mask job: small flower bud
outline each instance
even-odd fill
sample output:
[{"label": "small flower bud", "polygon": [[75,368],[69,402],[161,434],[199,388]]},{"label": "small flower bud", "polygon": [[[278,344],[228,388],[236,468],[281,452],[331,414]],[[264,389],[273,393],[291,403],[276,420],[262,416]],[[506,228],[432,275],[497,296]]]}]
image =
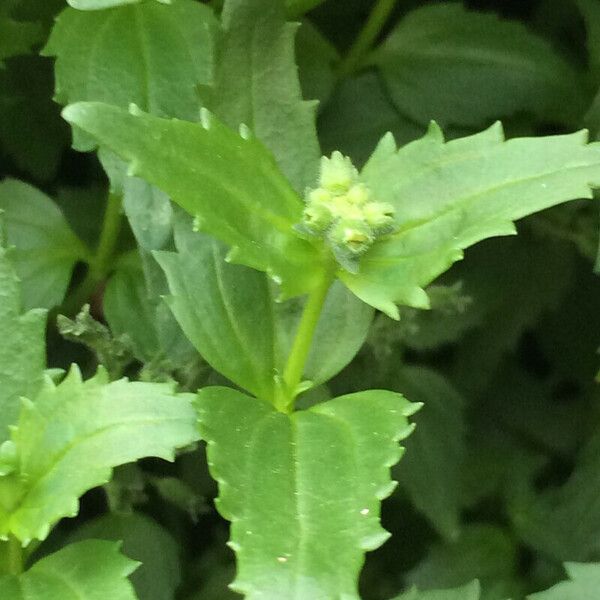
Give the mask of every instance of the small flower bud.
[{"label": "small flower bud", "polygon": [[316,235],[324,233],[331,225],[333,220],[332,212],[326,205],[317,203],[311,203],[304,208],[303,215],[303,224],[306,230],[311,233]]},{"label": "small flower bud", "polygon": [[373,233],[370,227],[362,220],[358,220],[342,219],[336,223],[329,233],[329,240],[333,245],[342,247],[355,256],[359,256],[366,252],[374,241]]},{"label": "small flower bud", "polygon": [[365,221],[372,229],[375,235],[378,236],[385,235],[393,232],[395,228],[394,213],[394,208],[390,203],[370,202],[363,207],[363,213]]},{"label": "small flower bud", "polygon": [[349,158],[342,155],[339,151],[334,151],[331,158],[323,157],[321,161],[321,169],[319,181],[320,187],[324,188],[333,193],[344,193],[348,191],[359,174]]},{"label": "small flower bud", "polygon": [[333,198],[331,192],[323,188],[315,188],[317,189],[310,190],[306,196],[307,203],[314,204],[327,204],[331,202]]},{"label": "small flower bud", "polygon": [[369,202],[371,195],[369,190],[364,184],[360,183],[352,186],[346,195],[348,202],[353,205],[362,206]]}]

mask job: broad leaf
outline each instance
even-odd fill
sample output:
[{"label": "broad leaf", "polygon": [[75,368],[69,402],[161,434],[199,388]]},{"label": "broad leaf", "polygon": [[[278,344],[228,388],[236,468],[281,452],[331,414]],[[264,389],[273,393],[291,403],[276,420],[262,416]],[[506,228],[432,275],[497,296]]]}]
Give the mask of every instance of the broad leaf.
[{"label": "broad leaf", "polygon": [[14,257],[15,266],[22,283],[21,289],[25,308],[41,307],[50,308],[61,303],[67,290],[73,268],[77,262],[88,259],[89,251],[71,230],[59,208],[50,198],[32,186],[16,180],[5,180],[0,185],[0,210],[4,211],[8,242],[15,246]]},{"label": "broad leaf", "polygon": [[462,585],[477,578],[481,585],[481,600],[505,600],[510,597],[522,597],[522,592],[516,583],[517,563],[517,548],[508,533],[499,528],[488,525],[472,525],[465,528],[459,538],[452,542],[433,544],[427,557],[408,573],[406,580],[422,590],[448,588]]},{"label": "broad leaf", "polygon": [[79,103],[66,108],[63,112],[65,118],[94,136],[101,145],[105,145],[130,163],[130,174],[140,176],[161,189],[197,219],[197,226],[233,247],[229,255],[231,261],[265,271],[282,285],[282,294],[291,296],[305,292],[314,286],[321,275],[320,260],[316,248],[293,233],[292,226],[300,221],[303,204],[261,143],[251,137],[242,137],[226,127],[205,111],[202,124],[162,119],[143,113],[136,108],[129,113],[119,108],[97,103]]},{"label": "broad leaf", "polygon": [[138,564],[119,553],[119,545],[110,542],[93,540],[70,545],[56,553],[42,559],[21,575],[0,578],[0,600],[137,600],[133,587],[127,578],[136,568]]},{"label": "broad leaf", "polygon": [[315,103],[303,102],[294,58],[294,39],[297,25],[286,23],[283,0],[226,0],[222,15],[223,36],[210,107],[218,117],[235,130],[244,123],[272,153],[281,169],[298,193],[303,193],[305,188],[316,181],[320,151],[315,128]]},{"label": "broad leaf", "polygon": [[197,85],[210,83],[212,75],[212,30],[216,24],[209,8],[191,0],[177,0],[171,6],[152,1],[104,10],[86,12],[68,8],[60,14],[44,51],[45,55],[56,57],[56,100],[62,104],[85,100],[103,101],[111,104],[126,107],[131,102],[155,114],[197,120],[199,109]]},{"label": "broad leaf", "polygon": [[83,525],[70,538],[71,542],[88,539],[122,541],[121,552],[131,559],[141,563],[130,578],[139,597],[144,600],[173,600],[175,591],[181,581],[181,568],[178,547],[170,533],[152,519],[140,513],[117,513],[104,515]]},{"label": "broad leaf", "polygon": [[600,586],[600,563],[581,564],[575,563],[566,563],[564,566],[571,581],[563,582],[559,583],[546,591],[537,593],[527,596],[528,600],[596,600]]},{"label": "broad leaf", "polygon": [[104,372],[99,372],[94,378],[84,382],[75,366],[64,381],[57,386],[48,380],[33,402],[25,400],[16,426],[10,434],[15,454],[14,471],[0,478],[0,536],[13,534],[25,544],[32,539],[44,539],[55,522],[62,517],[77,515],[79,498],[84,492],[109,480],[113,467],[148,456],[173,460],[175,449],[188,445],[196,440],[193,412],[188,395],[174,395],[171,385],[133,382],[124,379],[109,383]]},{"label": "broad leaf", "polygon": [[[400,369],[390,382],[390,387],[413,401],[424,403],[424,408],[415,416],[416,430],[406,444],[408,452],[398,469],[397,475],[400,485],[405,488],[416,507],[426,515],[441,534],[447,538],[457,537],[459,531],[460,495],[462,480],[462,464],[465,457],[465,432],[464,401],[444,377],[429,369],[418,367],[405,367]],[[475,575],[457,583],[475,579]]]},{"label": "broad leaf", "polygon": [[600,144],[586,144],[588,134],[584,131],[568,135],[534,138],[519,138],[505,141],[500,125],[496,124],[484,132],[445,143],[439,128],[433,124],[425,137],[398,150],[392,136],[385,136],[361,173],[361,178],[371,189],[377,201],[388,202],[395,207],[399,222],[398,232],[375,244],[362,259],[359,274],[343,273],[339,276],[353,292],[366,302],[397,319],[396,302],[420,308],[428,308],[429,302],[423,287],[463,256],[463,249],[485,238],[515,233],[512,221],[574,198],[591,197],[591,188],[600,186]]},{"label": "broad leaf", "polygon": [[0,11],[0,69],[4,65],[3,60],[11,57],[29,53],[34,45],[42,41],[42,29],[39,24],[26,22],[17,21],[7,16]]},{"label": "broad leaf", "polygon": [[[305,304],[301,298],[275,305],[273,286],[265,274],[242,266],[229,264],[225,261],[226,249],[213,238],[193,231],[188,219],[180,219],[175,230],[176,254],[163,252],[155,254],[167,277],[171,294],[167,301],[184,332],[201,354],[214,368],[243,388],[264,399],[274,399],[277,374],[281,375]],[[326,299],[314,336],[304,373],[305,378],[316,385],[328,380],[350,362],[364,342],[372,319],[373,310],[357,299],[337,282],[332,287]],[[262,315],[260,321],[255,315]]]},{"label": "broad leaf", "polygon": [[444,125],[481,126],[491,119],[527,110],[543,120],[559,119],[576,124],[585,105],[581,75],[544,40],[519,23],[499,19],[496,15],[468,11],[458,3],[444,3],[422,7],[412,12],[403,19],[372,59],[380,68],[395,104],[403,114],[423,124],[433,119]]},{"label": "broad leaf", "polygon": [[231,587],[251,600],[326,598],[333,600],[357,599],[357,579],[365,551],[376,549],[389,537],[379,524],[380,501],[389,495],[395,486],[389,476],[389,469],[402,455],[397,442],[413,430],[405,418],[419,408],[392,392],[374,390],[340,397],[307,410],[288,415],[275,411],[270,405],[227,388],[205,388],[199,392],[197,403],[201,434],[208,443],[209,466],[220,487],[219,512],[232,523],[230,544],[237,554],[238,575]]},{"label": "broad leaf", "polygon": [[240,265],[232,265],[225,262],[226,248],[215,239],[200,233],[193,233],[189,224],[187,235],[181,226],[176,234],[177,254],[162,252],[155,255],[167,276],[170,292],[167,302],[187,337],[210,365],[234,382],[257,396],[266,400],[274,398],[276,368],[280,354],[277,348],[273,304],[274,300],[270,282],[263,273]]},{"label": "broad leaf", "polygon": [[45,366],[45,338],[46,310],[35,309],[23,314],[19,282],[10,260],[10,253],[2,245],[2,233],[3,222],[0,218],[0,328],[3,338],[0,347],[0,446],[9,436],[8,427],[16,422],[20,405],[20,396],[34,396],[42,382],[43,373]]},{"label": "broad leaf", "polygon": [[480,585],[475,581],[459,588],[442,590],[417,591],[416,587],[395,598],[394,600],[480,600]]}]

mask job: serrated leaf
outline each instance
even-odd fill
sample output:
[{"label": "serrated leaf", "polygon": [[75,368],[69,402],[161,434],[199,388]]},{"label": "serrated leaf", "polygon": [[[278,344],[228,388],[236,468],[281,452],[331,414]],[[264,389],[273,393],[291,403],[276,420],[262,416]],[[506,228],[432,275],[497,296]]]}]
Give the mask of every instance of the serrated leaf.
[{"label": "serrated leaf", "polygon": [[101,516],[83,525],[69,539],[71,543],[89,539],[122,541],[121,553],[141,564],[130,578],[138,596],[143,600],[173,600],[175,592],[181,580],[181,568],[178,545],[168,531],[152,519],[140,513],[115,513]]},{"label": "serrated leaf", "polygon": [[298,193],[303,193],[305,188],[316,181],[320,152],[315,125],[316,103],[303,101],[294,56],[294,41],[297,25],[286,22],[283,0],[226,0],[222,15],[222,25],[224,32],[220,45],[219,61],[209,107],[227,124],[236,130],[243,122],[273,154],[279,166]]},{"label": "serrated leaf", "polygon": [[[273,400],[276,388],[276,374],[282,375],[305,302],[297,298],[284,303],[274,304],[274,287],[265,274],[243,266],[228,264],[225,260],[226,248],[213,238],[193,231],[189,219],[179,219],[175,229],[176,253],[159,252],[155,254],[168,279],[171,296],[166,299],[187,337],[212,367],[246,390],[265,400]],[[350,362],[364,342],[372,319],[373,310],[357,299],[337,282],[330,289],[317,325],[304,371],[304,378],[317,385],[329,379]]]},{"label": "serrated leaf", "polygon": [[138,175],[160,188],[192,215],[197,217],[200,228],[233,247],[230,260],[268,273],[282,285],[282,294],[291,296],[306,292],[316,284],[321,276],[320,260],[316,248],[293,233],[292,226],[300,221],[303,204],[277,167],[272,157],[255,138],[245,139],[222,124],[205,111],[203,125],[176,120],[161,119],[135,110],[130,113],[116,107],[95,103],[79,103],[66,108],[63,113],[66,120],[86,131],[130,163],[130,174]]},{"label": "serrated leaf", "polygon": [[36,307],[51,308],[61,303],[68,287],[75,264],[88,258],[89,251],[71,230],[60,210],[50,198],[32,186],[20,181],[8,179],[0,183],[0,210],[4,211],[8,242],[15,247],[14,260],[17,273],[21,281],[23,304],[26,309]]},{"label": "serrated leaf", "polygon": [[[423,403],[423,408],[415,417],[416,431],[406,443],[407,453],[396,474],[400,485],[406,489],[414,505],[427,516],[441,534],[450,539],[459,534],[460,496],[462,481],[462,464],[465,457],[465,433],[464,400],[445,378],[434,371],[423,367],[402,367],[393,377],[390,387],[413,401]],[[473,576],[457,583],[463,583],[477,577]]]},{"label": "serrated leaf", "polygon": [[372,59],[380,68],[393,100],[402,113],[424,125],[433,118],[444,125],[480,126],[493,119],[527,110],[541,120],[563,120],[569,123],[577,123],[586,103],[581,74],[555,51],[549,43],[516,21],[501,20],[495,15],[467,11],[460,3],[443,3],[423,7],[410,13],[402,20]]},{"label": "serrated leaf", "polygon": [[394,600],[480,600],[480,587],[477,580],[462,587],[454,589],[439,590],[419,591],[414,588],[395,598]]},{"label": "serrated leaf", "polygon": [[278,412],[268,404],[227,388],[205,388],[199,392],[197,402],[201,434],[208,444],[209,467],[221,490],[217,505],[222,515],[232,522],[230,544],[237,554],[238,575],[231,587],[251,600],[326,598],[333,600],[357,600],[357,579],[365,551],[376,549],[389,536],[379,525],[380,501],[392,492],[394,485],[389,476],[389,467],[400,459],[402,449],[395,443],[413,430],[405,418],[419,407],[409,404],[400,394],[379,390],[347,395],[289,415]]},{"label": "serrated leaf", "polygon": [[479,580],[481,587],[481,600],[506,600],[506,598],[523,596],[516,582],[517,564],[517,548],[507,532],[495,526],[474,524],[465,528],[459,538],[451,542],[433,544],[426,558],[407,574],[407,581],[422,590],[448,588],[462,585],[475,579]]},{"label": "serrated leaf", "polygon": [[0,329],[3,339],[0,349],[0,445],[9,438],[9,426],[16,422],[20,405],[20,397],[35,395],[42,382],[43,372],[46,365],[45,346],[46,310],[35,309],[22,314],[19,281],[10,260],[10,253],[2,246],[2,233],[3,221],[0,214]]},{"label": "serrated leaf", "polygon": [[[56,100],[62,104],[85,100],[101,101],[124,107],[133,103],[155,114],[197,121],[199,114],[198,84],[209,84],[212,77],[214,15],[209,8],[191,0],[177,0],[171,6],[153,1],[88,12],[67,8],[59,16],[43,54],[56,57]],[[87,140],[75,139],[79,148],[85,148]]]},{"label": "serrated leaf", "polygon": [[138,564],[119,553],[119,545],[111,542],[93,540],[73,544],[37,562],[27,571],[20,575],[0,578],[0,600],[108,600],[137,600],[133,587],[127,578],[136,568]]},{"label": "serrated leaf", "polygon": [[565,569],[571,581],[562,582],[545,591],[526,596],[528,600],[595,600],[598,595],[598,590],[600,587],[600,563],[581,564],[575,563],[565,563]]},{"label": "serrated leaf", "polygon": [[513,221],[530,214],[575,198],[591,198],[591,188],[600,186],[600,144],[587,144],[587,132],[536,138],[516,138],[505,142],[501,126],[497,124],[483,132],[445,143],[438,127],[432,124],[426,136],[397,150],[392,136],[385,136],[361,173],[361,178],[370,188],[378,201],[389,202],[395,207],[399,226],[398,232],[375,244],[362,259],[359,274],[341,273],[340,277],[353,292],[366,302],[396,318],[399,314],[394,302],[421,308],[430,306],[424,287],[463,256],[463,249],[485,238],[515,233]]},{"label": "serrated leaf", "polygon": [[3,60],[11,57],[29,53],[34,45],[42,41],[43,30],[39,24],[15,20],[3,14],[0,14],[0,68],[4,66]]},{"label": "serrated leaf", "polygon": [[17,452],[16,472],[1,479],[0,536],[12,534],[25,543],[33,539],[44,539],[55,522],[62,517],[77,515],[78,499],[84,492],[109,480],[113,467],[151,455],[173,461],[175,449],[189,445],[197,439],[193,410],[188,396],[174,394],[171,384],[131,382],[124,379],[109,383],[105,373],[101,371],[93,378],[84,382],[75,365],[64,381],[57,386],[48,379],[34,401],[25,401],[11,437]]}]

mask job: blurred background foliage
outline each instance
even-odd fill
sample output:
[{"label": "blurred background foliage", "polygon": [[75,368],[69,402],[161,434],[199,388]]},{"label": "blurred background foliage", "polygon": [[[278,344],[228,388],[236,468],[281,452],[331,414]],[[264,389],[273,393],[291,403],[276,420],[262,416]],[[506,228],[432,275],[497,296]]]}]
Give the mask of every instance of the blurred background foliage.
[{"label": "blurred background foliage", "polygon": [[[475,247],[430,289],[432,311],[404,310],[399,323],[378,314],[366,345],[352,363],[326,387],[311,393],[320,397],[378,387],[391,388],[424,405],[402,461],[395,469],[400,489],[383,506],[383,522],[394,537],[368,557],[360,586],[365,600],[384,600],[412,582],[424,589],[450,587],[480,578],[485,600],[519,599],[564,578],[563,561],[600,561],[600,396],[596,378],[600,335],[600,286],[597,274],[599,205],[585,201],[560,206],[520,222],[518,238],[488,240]],[[587,126],[593,139],[600,136],[600,0],[474,0],[463,3],[398,0],[373,50],[351,61],[347,58],[373,7],[373,0],[328,0],[301,16],[302,8],[319,2],[289,2],[290,13],[302,22],[295,45],[304,98],[318,99],[318,130],[324,154],[337,148],[362,163],[387,130],[403,145],[422,135],[430,119],[440,122],[448,138],[475,132],[501,118],[508,137],[567,132]],[[89,249],[96,246],[106,207],[108,181],[96,156],[70,150],[70,132],[54,99],[54,58],[38,55],[46,43],[55,15],[65,8],[63,0],[1,0],[0,19],[6,35],[19,37],[20,51],[5,57],[0,38],[0,178],[0,203],[25,289],[25,305],[53,308],[48,331],[49,366],[63,368],[75,360],[90,375],[100,357],[116,370],[148,379],[175,378],[184,390],[220,381],[183,338],[159,299],[164,287],[148,254],[171,243],[154,225],[165,202],[154,198],[152,237],[136,215],[119,233],[119,255],[81,295]],[[63,522],[37,552],[47,553],[74,539],[99,536],[125,540],[124,551],[145,564],[133,577],[141,600],[223,600],[237,596],[225,588],[233,573],[233,555],[225,546],[227,526],[214,509],[215,486],[208,475],[202,448],[170,465],[150,460],[118,470],[112,483],[85,496],[79,518]],[[59,320],[64,336],[58,332],[56,314],[75,315],[85,300],[92,307],[76,321]],[[134,235],[146,241],[136,253]],[[128,308],[118,305],[126,295]]]}]

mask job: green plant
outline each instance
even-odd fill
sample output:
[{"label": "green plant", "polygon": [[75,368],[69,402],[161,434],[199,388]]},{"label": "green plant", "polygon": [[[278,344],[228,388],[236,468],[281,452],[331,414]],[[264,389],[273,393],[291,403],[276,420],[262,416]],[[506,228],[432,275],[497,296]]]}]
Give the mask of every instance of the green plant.
[{"label": "green plant", "polygon": [[[391,0],[372,1],[358,33],[348,37],[344,59],[314,23],[326,30],[338,15],[336,1],[229,0],[205,3],[194,0],[70,0],[68,8],[15,0],[0,9],[1,148],[10,158],[0,190],[0,331],[0,600],[223,598],[236,592],[250,599],[357,600],[364,558],[391,536],[381,524],[381,503],[396,489],[390,528],[404,547],[391,577],[384,557],[364,571],[363,596],[407,600],[592,598],[600,584],[598,557],[598,437],[594,430],[597,392],[589,372],[599,326],[591,273],[598,225],[591,199],[600,182],[600,144],[577,126],[595,122],[600,12],[593,0],[574,2],[567,13],[586,22],[590,60],[587,69],[550,41],[563,39],[557,31],[535,33],[521,23],[447,3],[423,3],[406,14]],[[61,121],[46,92],[28,95],[20,76],[54,68],[56,101],[63,106]],[[546,349],[543,377],[514,351],[531,339],[539,346],[566,348],[560,359]],[[84,186],[64,185],[76,170],[59,163],[69,125]],[[230,523],[229,546],[236,554],[233,577],[209,500],[216,495],[217,512]],[[574,381],[579,388],[571,407],[547,402],[549,394]],[[515,221],[526,218],[518,239],[488,241],[459,265],[465,250],[483,240],[517,233]],[[201,547],[186,532],[197,519],[214,530]],[[589,318],[575,345],[570,309]],[[13,177],[26,171],[47,193]],[[546,16],[559,9],[550,1],[539,10]],[[23,128],[24,114],[44,117]],[[288,19],[304,19],[298,34]],[[498,121],[506,116],[509,140]],[[572,520],[586,518],[573,534]],[[24,129],[15,143],[12,127]]]}]

